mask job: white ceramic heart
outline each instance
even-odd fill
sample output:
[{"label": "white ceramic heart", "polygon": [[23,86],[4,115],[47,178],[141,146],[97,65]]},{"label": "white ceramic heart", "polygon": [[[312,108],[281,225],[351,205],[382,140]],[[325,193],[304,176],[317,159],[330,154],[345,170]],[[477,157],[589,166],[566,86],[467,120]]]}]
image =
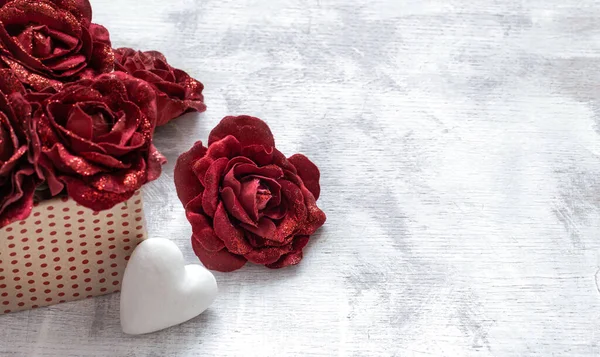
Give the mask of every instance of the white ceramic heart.
[{"label": "white ceramic heart", "polygon": [[199,265],[185,265],[183,256],[176,244],[167,239],[148,239],[138,245],[131,257],[125,271],[121,290],[120,313],[123,332],[136,335],[154,332],[185,322],[200,314],[210,306],[216,297],[218,289],[214,276],[206,269]]}]

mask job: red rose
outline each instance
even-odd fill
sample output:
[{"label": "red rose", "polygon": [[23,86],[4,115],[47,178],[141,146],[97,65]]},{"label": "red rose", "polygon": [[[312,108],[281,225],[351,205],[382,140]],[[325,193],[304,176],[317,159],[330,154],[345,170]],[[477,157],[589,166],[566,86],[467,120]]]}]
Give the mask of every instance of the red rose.
[{"label": "red rose", "polygon": [[161,53],[154,51],[142,52],[127,48],[114,49],[116,61],[115,70],[126,72],[151,84],[156,91],[158,112],[157,126],[161,126],[185,113],[195,111],[204,112],[206,107],[202,93],[204,87],[202,83],[192,78],[184,71],[171,67]]},{"label": "red rose", "polygon": [[5,226],[15,221],[25,219],[32,212],[34,192],[39,180],[34,169],[33,163],[38,160],[36,153],[38,148],[35,144],[35,134],[33,136],[32,105],[21,95],[26,91],[10,70],[0,70],[0,228]]},{"label": "red rose", "polygon": [[193,228],[192,244],[196,254],[207,268],[220,271],[231,271],[241,268],[247,261],[273,268],[279,268],[300,263],[302,256],[302,250],[307,244],[311,235],[325,223],[326,215],[315,205],[320,193],[318,168],[305,156],[298,154],[288,159],[276,149],[272,134],[267,124],[259,119],[247,116],[227,117],[211,132],[207,149],[198,141],[192,149],[179,157],[175,170],[175,182],[178,195],[185,207],[187,217]]},{"label": "red rose", "polygon": [[42,154],[39,162],[43,170],[52,196],[60,193],[65,185],[70,197],[82,205],[95,210],[104,210],[128,199],[144,184],[159,177],[165,159],[151,143],[156,117],[156,102],[154,92],[147,83],[120,72],[100,76],[94,79],[86,79],[66,85],[59,93],[50,96],[42,102],[42,108],[34,115],[42,147]]},{"label": "red rose", "polygon": [[91,23],[91,8],[88,0],[16,0],[10,1],[0,0],[0,62],[12,69],[21,81],[38,92],[50,86],[58,90],[64,82],[73,81],[83,77],[92,77],[101,73],[111,72],[114,67],[114,55],[111,48],[108,31],[104,27]]}]

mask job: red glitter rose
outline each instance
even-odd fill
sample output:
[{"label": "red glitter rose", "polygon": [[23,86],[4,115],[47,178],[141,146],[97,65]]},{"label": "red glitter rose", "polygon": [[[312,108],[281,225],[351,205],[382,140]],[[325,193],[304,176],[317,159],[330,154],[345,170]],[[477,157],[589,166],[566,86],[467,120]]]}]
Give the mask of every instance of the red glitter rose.
[{"label": "red glitter rose", "polygon": [[33,126],[32,115],[33,107],[23,96],[25,89],[15,76],[8,69],[0,70],[0,228],[5,226],[15,221],[24,219],[29,216],[33,206],[33,199],[36,186],[41,181],[35,171],[33,163],[37,160],[39,151]]},{"label": "red glitter rose", "polygon": [[161,126],[185,113],[195,111],[202,112],[206,110],[202,93],[204,87],[202,83],[192,78],[184,71],[171,67],[160,52],[152,51],[142,52],[127,48],[114,49],[116,62],[115,69],[128,73],[151,84],[156,91],[158,114],[157,126]]},{"label": "red glitter rose", "polygon": [[288,159],[275,148],[274,138],[267,124],[255,117],[242,116],[238,117],[227,117],[211,132],[207,148],[198,141],[192,149],[179,157],[175,170],[175,182],[178,195],[185,207],[187,217],[193,228],[192,244],[196,254],[208,269],[228,272],[241,268],[247,261],[273,268],[280,268],[299,263],[303,256],[302,250],[307,244],[311,235],[325,223],[326,215],[315,205],[320,193],[318,168],[304,155],[297,154]]},{"label": "red glitter rose", "polygon": [[[144,184],[159,177],[165,159],[151,143],[156,119],[156,99],[153,89],[145,82],[120,72],[105,74],[93,79],[86,79],[66,85],[59,93],[48,96],[42,103],[42,108],[34,115],[43,151],[39,161],[52,196],[59,194],[65,185],[70,197],[82,205],[94,210],[104,210],[128,199]],[[40,94],[30,96],[39,101]]]},{"label": "red glitter rose", "polygon": [[108,31],[104,27],[91,23],[91,7],[88,0],[14,0],[10,1],[0,0],[0,63],[12,69],[21,81],[38,92],[48,87],[60,89],[64,83],[113,71],[114,66],[114,55],[111,48]]}]

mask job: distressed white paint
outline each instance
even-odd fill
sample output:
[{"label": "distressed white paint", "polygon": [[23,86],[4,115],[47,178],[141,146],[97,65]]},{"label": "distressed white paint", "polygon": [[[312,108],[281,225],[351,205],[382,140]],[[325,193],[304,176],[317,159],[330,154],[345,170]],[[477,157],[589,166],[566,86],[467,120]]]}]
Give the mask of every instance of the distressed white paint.
[{"label": "distressed white paint", "polygon": [[226,114],[253,114],[270,122],[281,150],[288,155],[301,151],[322,168],[323,195],[318,204],[328,213],[328,223],[312,241],[300,266],[276,272],[253,266],[231,274],[217,274],[221,295],[212,307],[196,319],[172,329],[139,338],[126,337],[120,332],[117,295],[0,317],[0,350],[2,355],[71,356],[438,356],[600,356],[600,298],[595,277],[600,265],[600,76],[600,4],[595,0],[375,0],[371,1],[333,0],[93,0],[96,20],[112,30],[114,44],[162,50],[174,65],[183,67],[206,83],[207,114],[190,115],[158,130],[156,144],[170,159],[163,176],[144,191],[151,237],[174,237],[189,263],[196,262],[189,244],[190,229],[171,183],[175,158],[199,139],[206,140],[209,130]]}]

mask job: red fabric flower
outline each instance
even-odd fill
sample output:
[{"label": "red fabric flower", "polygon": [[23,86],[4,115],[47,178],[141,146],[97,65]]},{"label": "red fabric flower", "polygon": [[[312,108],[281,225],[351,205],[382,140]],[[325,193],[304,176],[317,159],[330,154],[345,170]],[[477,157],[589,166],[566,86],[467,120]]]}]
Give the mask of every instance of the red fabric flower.
[{"label": "red fabric flower", "polygon": [[206,110],[202,93],[204,87],[202,83],[192,78],[184,71],[171,67],[160,52],[152,51],[142,52],[127,48],[114,49],[116,62],[115,70],[126,72],[151,84],[156,91],[158,112],[157,126],[161,126],[185,113],[195,111],[202,112]]},{"label": "red fabric flower", "polygon": [[[70,197],[82,205],[95,210],[104,210],[128,199],[144,184],[157,178],[161,172],[161,166],[166,160],[151,143],[156,119],[156,99],[153,89],[145,82],[120,72],[87,79],[66,85],[59,93],[51,95],[42,101],[42,108],[34,116],[42,146],[42,153],[39,163],[43,170],[52,195],[58,195],[65,185]],[[31,95],[39,101],[41,94]]]},{"label": "red fabric flower", "polygon": [[104,27],[91,23],[92,10],[88,0],[0,0],[0,63],[13,70],[21,81],[36,91],[49,87],[60,89],[63,83],[94,76],[112,71],[114,67],[114,55],[112,51],[108,32]]},{"label": "red fabric flower", "polygon": [[325,223],[326,215],[315,205],[320,193],[318,168],[305,156],[298,154],[288,159],[276,149],[274,139],[268,125],[258,118],[246,116],[227,117],[211,132],[207,148],[198,141],[192,149],[179,157],[175,170],[175,182],[178,195],[185,207],[187,217],[193,228],[192,244],[196,254],[207,268],[226,272],[241,268],[247,261],[273,268],[280,268],[300,263],[303,255],[302,251],[315,231]]},{"label": "red fabric flower", "polygon": [[0,228],[5,226],[15,221],[24,219],[32,212],[34,192],[40,180],[34,169],[33,163],[37,161],[37,157],[39,153],[39,148],[33,128],[32,113],[33,107],[23,96],[25,89],[11,71],[6,69],[0,71]]}]

